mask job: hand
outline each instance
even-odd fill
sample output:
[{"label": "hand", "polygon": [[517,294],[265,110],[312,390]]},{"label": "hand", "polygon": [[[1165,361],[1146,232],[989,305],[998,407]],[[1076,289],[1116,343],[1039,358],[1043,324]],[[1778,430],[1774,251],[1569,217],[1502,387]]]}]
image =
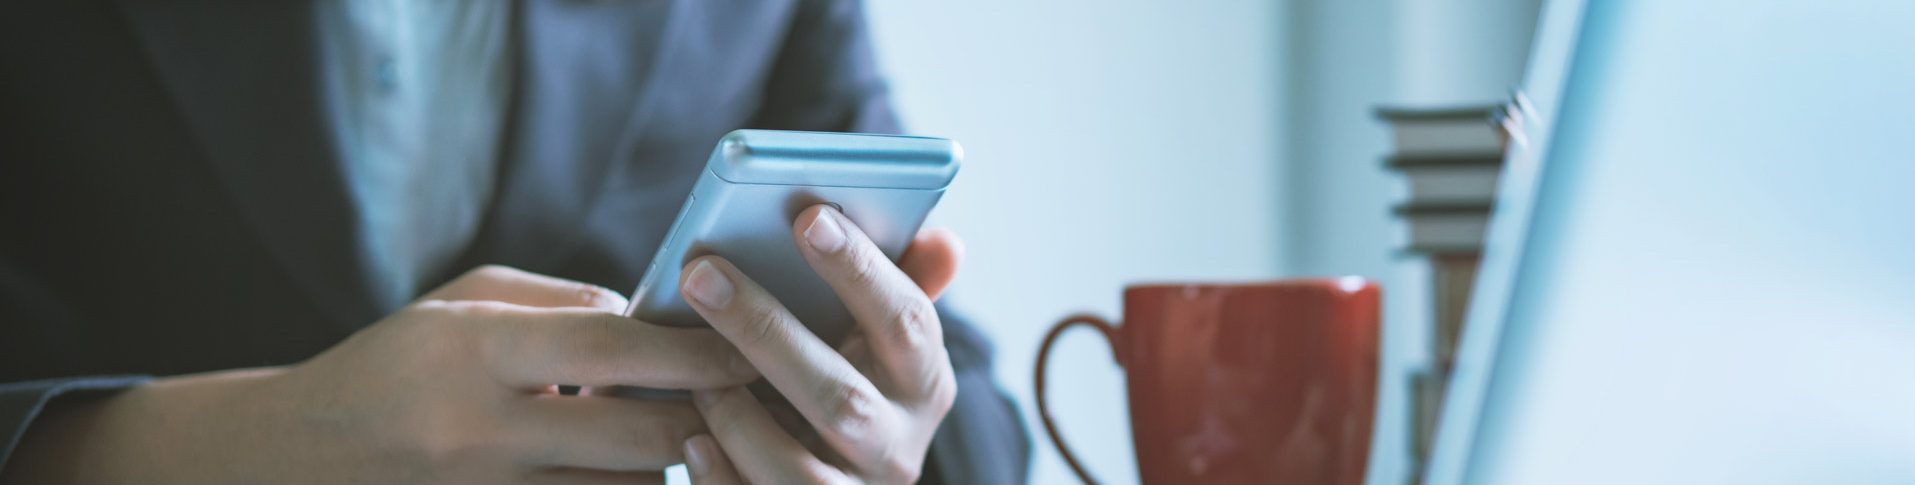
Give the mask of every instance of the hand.
[{"label": "hand", "polygon": [[57,457],[58,444],[43,448],[73,474],[46,476],[48,482],[175,483],[502,483],[509,482],[622,483],[663,480],[658,470],[683,461],[682,442],[706,429],[692,404],[556,394],[554,385],[635,385],[658,388],[703,389],[734,386],[756,379],[756,373],[731,344],[711,330],[661,327],[621,317],[625,299],[603,288],[497,267],[470,272],[308,361],[290,368],[232,372],[168,379],[122,393],[79,415],[82,422],[39,434],[56,441],[75,436],[65,449],[76,454]]},{"label": "hand", "polygon": [[959,257],[956,239],[947,232],[933,230],[920,235],[898,266],[892,264],[862,232],[834,209],[818,205],[803,212],[794,224],[794,238],[811,267],[835,290],[858,323],[858,330],[836,349],[820,340],[769,294],[721,257],[707,256],[693,260],[682,273],[681,291],[695,309],[750,360],[818,433],[823,449],[810,449],[779,425],[767,408],[742,387],[694,392],[694,401],[711,429],[711,436],[698,435],[685,442],[690,475],[698,483],[872,482],[905,484],[917,480],[932,436],[957,394],[954,377],[932,300],[954,277]]}]

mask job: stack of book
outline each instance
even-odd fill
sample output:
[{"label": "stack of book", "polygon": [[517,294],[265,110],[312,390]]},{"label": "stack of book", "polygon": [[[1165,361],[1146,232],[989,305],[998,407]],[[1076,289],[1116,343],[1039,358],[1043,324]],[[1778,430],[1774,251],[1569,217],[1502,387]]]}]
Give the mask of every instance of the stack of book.
[{"label": "stack of book", "polygon": [[1492,205],[1503,156],[1504,134],[1498,123],[1498,106],[1420,110],[1393,108],[1380,109],[1377,114],[1393,128],[1395,145],[1386,162],[1389,168],[1404,175],[1408,195],[1393,211],[1407,223],[1407,251],[1418,254],[1446,254],[1480,252]]},{"label": "stack of book", "polygon": [[[1434,109],[1379,108],[1376,115],[1391,127],[1395,145],[1385,164],[1404,178],[1406,197],[1392,209],[1404,226],[1404,254],[1429,260],[1432,275],[1431,364],[1412,378],[1412,450],[1419,468],[1428,458],[1446,386],[1451,372],[1487,230],[1510,131],[1504,128],[1517,105],[1455,107]],[[1421,477],[1421,469],[1411,476]]]}]

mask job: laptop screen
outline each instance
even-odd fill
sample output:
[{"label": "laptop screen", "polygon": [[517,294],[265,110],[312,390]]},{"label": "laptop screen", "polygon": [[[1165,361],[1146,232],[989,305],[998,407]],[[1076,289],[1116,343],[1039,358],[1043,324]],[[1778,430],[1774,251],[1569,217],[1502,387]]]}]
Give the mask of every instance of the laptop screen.
[{"label": "laptop screen", "polygon": [[1616,0],[1555,3],[1548,8],[1525,89],[1535,100],[1525,145],[1514,149],[1499,206],[1428,477],[1432,483],[1915,483],[1915,50],[1915,2],[1685,2]]}]

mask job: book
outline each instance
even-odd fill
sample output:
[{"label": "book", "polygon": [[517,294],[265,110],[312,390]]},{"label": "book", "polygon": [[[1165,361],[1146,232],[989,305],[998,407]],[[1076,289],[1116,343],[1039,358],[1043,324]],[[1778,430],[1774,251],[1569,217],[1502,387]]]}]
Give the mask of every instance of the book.
[{"label": "book", "polygon": [[1396,155],[1388,158],[1386,166],[1404,175],[1407,188],[1407,200],[1414,202],[1445,202],[1493,200],[1501,169],[1501,155],[1477,154],[1456,155],[1424,155],[1418,156]]},{"label": "book", "polygon": [[1392,128],[1395,153],[1399,155],[1444,154],[1461,154],[1492,155],[1500,158],[1506,138],[1498,117],[1505,111],[1502,105],[1466,106],[1425,109],[1397,107],[1387,107],[1376,110],[1376,115],[1386,121]]},{"label": "book", "polygon": [[1426,201],[1410,202],[1398,205],[1393,211],[1407,222],[1406,233],[1406,246],[1409,251],[1417,253],[1434,254],[1469,252],[1480,252],[1487,232],[1492,204],[1490,200],[1460,200],[1456,201]]}]

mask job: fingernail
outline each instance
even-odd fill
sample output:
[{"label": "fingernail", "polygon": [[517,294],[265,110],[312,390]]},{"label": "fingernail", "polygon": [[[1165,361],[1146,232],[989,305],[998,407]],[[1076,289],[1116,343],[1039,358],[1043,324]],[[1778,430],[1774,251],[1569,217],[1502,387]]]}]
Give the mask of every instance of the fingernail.
[{"label": "fingernail", "polygon": [[827,209],[821,211],[804,233],[809,245],[818,251],[826,253],[835,252],[843,246],[845,241],[845,233],[841,226],[835,221],[836,217],[834,211]]},{"label": "fingernail", "polygon": [[683,445],[689,471],[692,476],[699,477],[706,476],[709,472],[709,453],[703,445],[706,435],[698,435],[686,440]]},{"label": "fingernail", "polygon": [[684,287],[686,293],[692,298],[701,304],[709,308],[723,308],[728,304],[734,293],[734,287],[727,277],[707,260],[700,260],[695,264],[686,280]]}]

